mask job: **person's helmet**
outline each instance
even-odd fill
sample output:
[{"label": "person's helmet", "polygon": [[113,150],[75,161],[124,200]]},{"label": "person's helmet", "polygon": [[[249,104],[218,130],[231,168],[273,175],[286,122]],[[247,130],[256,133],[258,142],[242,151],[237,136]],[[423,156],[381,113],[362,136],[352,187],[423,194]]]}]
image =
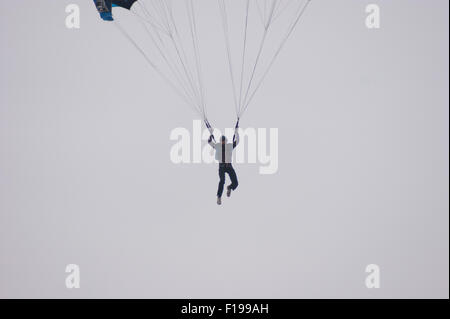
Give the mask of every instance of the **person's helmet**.
[{"label": "person's helmet", "polygon": [[227,143],[227,139],[226,136],[222,136],[221,138],[221,142],[223,143]]}]

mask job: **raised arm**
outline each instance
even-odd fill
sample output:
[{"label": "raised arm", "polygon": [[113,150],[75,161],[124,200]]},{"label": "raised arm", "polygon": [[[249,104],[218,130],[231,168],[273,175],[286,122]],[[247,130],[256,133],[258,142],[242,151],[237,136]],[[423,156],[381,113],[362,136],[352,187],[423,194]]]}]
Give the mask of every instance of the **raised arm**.
[{"label": "raised arm", "polygon": [[213,135],[211,134],[208,140],[208,144],[212,147],[215,148],[215,142],[213,141],[214,139]]},{"label": "raised arm", "polygon": [[213,133],[213,129],[209,123],[209,122],[205,117],[204,122],[205,120],[205,124],[210,133],[210,136],[208,140],[208,143],[211,147],[215,148],[215,141]]},{"label": "raised arm", "polygon": [[233,138],[233,148],[235,148],[239,143],[240,138],[239,137],[239,118],[238,120],[235,127],[235,132]]}]

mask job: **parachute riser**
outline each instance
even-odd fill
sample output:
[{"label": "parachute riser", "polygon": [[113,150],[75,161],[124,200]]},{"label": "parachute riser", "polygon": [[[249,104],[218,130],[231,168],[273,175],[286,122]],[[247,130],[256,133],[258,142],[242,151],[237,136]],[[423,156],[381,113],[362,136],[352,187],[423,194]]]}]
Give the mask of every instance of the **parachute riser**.
[{"label": "parachute riser", "polygon": [[[213,134],[213,129],[208,120],[209,119],[204,118],[204,121],[205,125],[209,131],[211,136],[214,141],[215,143],[216,141]],[[239,127],[240,118],[238,116],[237,121],[235,125],[235,129],[236,131]]]}]

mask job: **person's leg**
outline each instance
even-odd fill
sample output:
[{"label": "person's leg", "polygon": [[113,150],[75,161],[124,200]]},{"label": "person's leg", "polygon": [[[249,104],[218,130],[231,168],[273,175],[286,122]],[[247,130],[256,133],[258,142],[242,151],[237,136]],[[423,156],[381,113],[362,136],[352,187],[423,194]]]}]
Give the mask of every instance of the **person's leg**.
[{"label": "person's leg", "polygon": [[218,197],[220,198],[222,196],[225,180],[225,169],[223,167],[219,167],[219,175],[220,179],[218,187],[217,196]]},{"label": "person's leg", "polygon": [[231,182],[231,184],[227,187],[230,189],[234,191],[238,186],[238,181],[237,176],[233,167],[230,165],[227,170],[227,172],[230,178]]}]

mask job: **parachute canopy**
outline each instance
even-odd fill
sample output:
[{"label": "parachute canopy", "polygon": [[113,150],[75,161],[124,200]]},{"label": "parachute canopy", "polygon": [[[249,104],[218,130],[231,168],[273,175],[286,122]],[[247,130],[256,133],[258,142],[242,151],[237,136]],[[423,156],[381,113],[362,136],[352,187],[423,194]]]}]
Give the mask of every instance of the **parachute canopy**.
[{"label": "parachute canopy", "polygon": [[112,7],[121,7],[130,10],[132,6],[137,0],[94,0],[94,2],[99,13],[101,18],[106,21],[112,21],[114,20],[112,14]]}]

